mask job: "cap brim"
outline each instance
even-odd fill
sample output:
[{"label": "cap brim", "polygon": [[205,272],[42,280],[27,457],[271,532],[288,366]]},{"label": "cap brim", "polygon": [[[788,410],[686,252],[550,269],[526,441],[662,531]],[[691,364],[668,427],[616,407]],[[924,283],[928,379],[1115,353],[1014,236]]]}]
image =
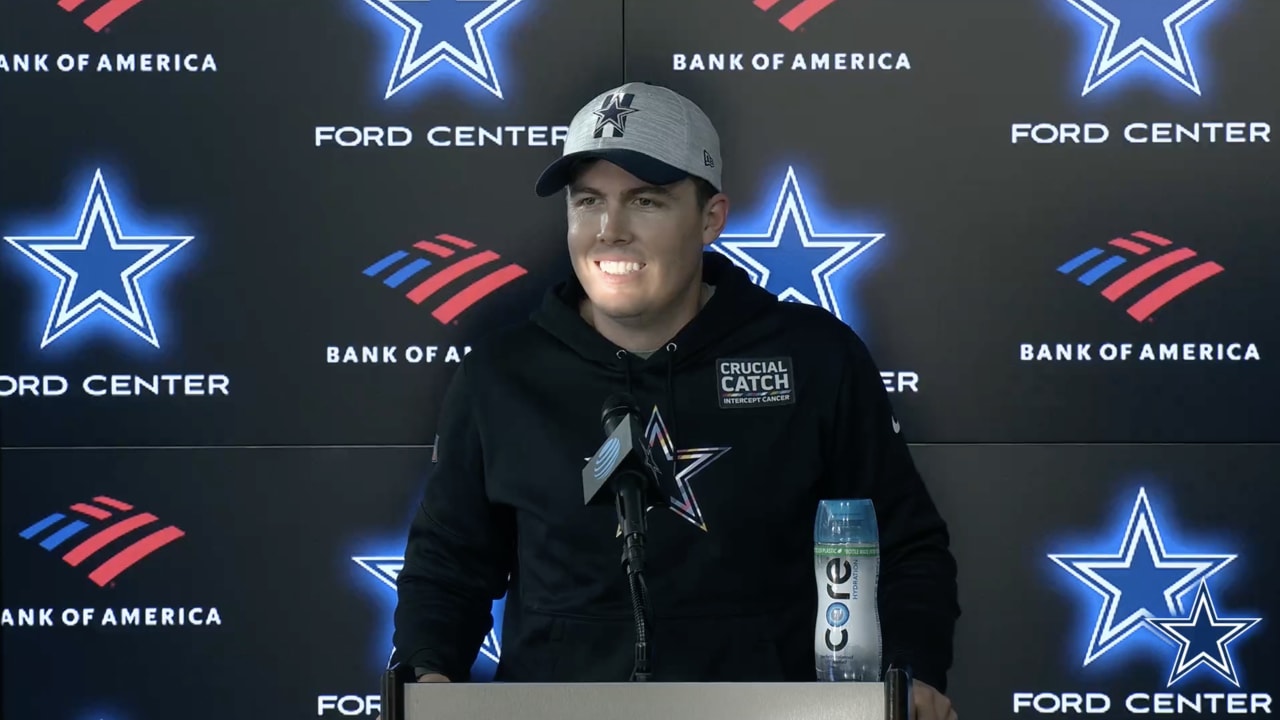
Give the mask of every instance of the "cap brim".
[{"label": "cap brim", "polygon": [[592,159],[603,159],[620,167],[644,182],[655,185],[665,185],[674,183],[691,176],[686,172],[647,155],[633,150],[611,149],[613,150],[589,150],[565,155],[553,162],[542,172],[535,185],[535,191],[538,196],[545,197],[555,194],[571,182],[575,166],[580,161]]}]

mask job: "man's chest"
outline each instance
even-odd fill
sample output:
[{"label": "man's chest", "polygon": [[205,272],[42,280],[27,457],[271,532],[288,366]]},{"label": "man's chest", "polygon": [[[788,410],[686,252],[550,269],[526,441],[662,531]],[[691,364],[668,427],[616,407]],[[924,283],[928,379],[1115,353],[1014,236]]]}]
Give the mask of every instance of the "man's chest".
[{"label": "man's chest", "polygon": [[[793,509],[806,509],[816,496],[825,471],[823,429],[791,403],[724,409],[715,403],[691,402],[688,396],[671,398],[643,392],[635,393],[644,443],[660,473],[658,497],[650,498],[667,517],[650,520],[657,528],[674,519],[681,535],[686,531],[726,540],[747,533],[767,532],[774,523],[794,524]],[[531,418],[506,428],[492,425],[486,443],[485,472],[490,500],[514,507],[518,516],[542,526],[548,542],[578,543],[589,537],[611,539],[617,516],[611,505],[590,509],[584,496],[583,469],[606,437],[595,402],[563,395],[553,411],[540,413],[532,406],[513,414]],[[530,398],[531,403],[548,402],[550,398]]]}]

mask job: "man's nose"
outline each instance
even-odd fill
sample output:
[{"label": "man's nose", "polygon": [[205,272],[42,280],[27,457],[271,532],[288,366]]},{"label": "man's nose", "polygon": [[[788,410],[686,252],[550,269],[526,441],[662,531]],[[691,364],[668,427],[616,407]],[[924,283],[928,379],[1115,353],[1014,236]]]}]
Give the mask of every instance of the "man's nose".
[{"label": "man's nose", "polygon": [[602,215],[600,220],[601,224],[598,239],[602,242],[609,244],[624,244],[632,240],[625,213],[611,209]]}]

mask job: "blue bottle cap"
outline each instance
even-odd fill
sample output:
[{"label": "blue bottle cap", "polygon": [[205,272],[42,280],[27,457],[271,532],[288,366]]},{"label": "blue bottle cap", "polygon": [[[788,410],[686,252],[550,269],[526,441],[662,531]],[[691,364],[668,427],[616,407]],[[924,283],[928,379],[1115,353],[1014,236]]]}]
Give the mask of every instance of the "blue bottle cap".
[{"label": "blue bottle cap", "polygon": [[874,519],[874,508],[872,502],[868,499],[822,499],[820,503],[820,512],[824,511],[830,517],[834,519],[855,521],[859,520]]},{"label": "blue bottle cap", "polygon": [[819,543],[862,542],[877,540],[878,531],[874,506],[870,499],[821,499],[816,514],[814,529],[814,540]]}]

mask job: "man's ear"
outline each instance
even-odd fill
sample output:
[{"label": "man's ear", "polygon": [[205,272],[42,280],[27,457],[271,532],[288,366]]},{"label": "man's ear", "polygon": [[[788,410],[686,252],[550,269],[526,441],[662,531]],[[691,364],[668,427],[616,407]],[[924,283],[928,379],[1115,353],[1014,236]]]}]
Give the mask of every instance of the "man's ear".
[{"label": "man's ear", "polygon": [[726,226],[729,207],[729,200],[726,194],[718,193],[709,199],[703,214],[703,246],[708,246],[718,239]]}]

